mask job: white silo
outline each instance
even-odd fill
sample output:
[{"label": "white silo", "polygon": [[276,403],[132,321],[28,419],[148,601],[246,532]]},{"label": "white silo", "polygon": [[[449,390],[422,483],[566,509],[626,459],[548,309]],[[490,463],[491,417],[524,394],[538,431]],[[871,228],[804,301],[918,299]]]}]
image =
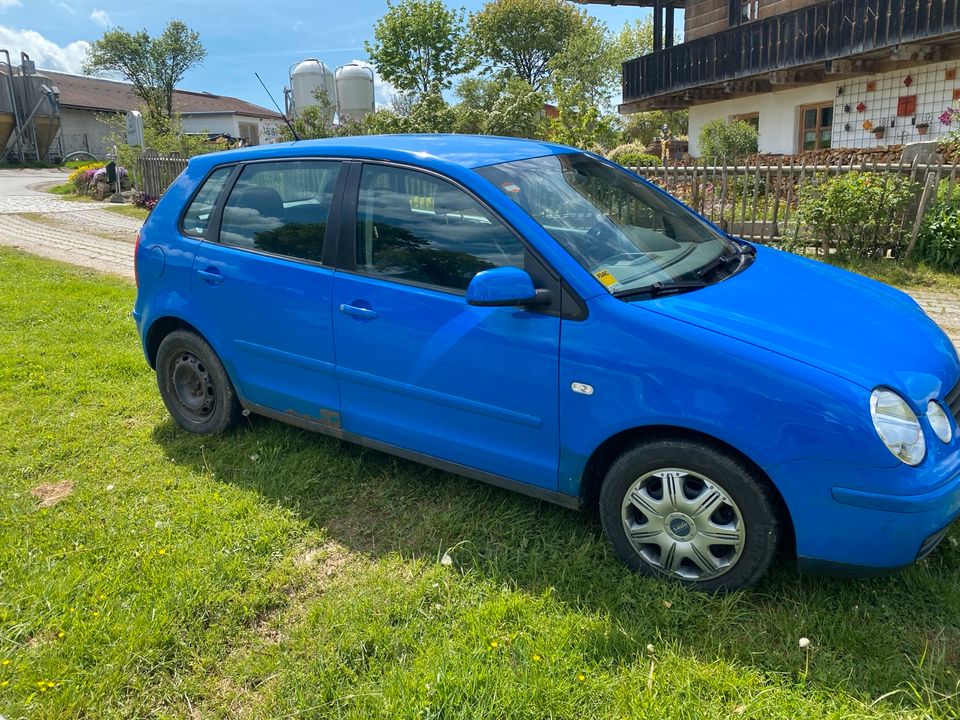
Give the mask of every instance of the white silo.
[{"label": "white silo", "polygon": [[341,121],[346,117],[359,118],[375,111],[374,73],[370,67],[355,63],[349,63],[336,68],[335,77],[338,101],[338,114]]},{"label": "white silo", "polygon": [[307,59],[297,64],[290,74],[290,79],[294,113],[298,114],[307,107],[316,106],[322,104],[316,97],[317,91],[326,92],[327,121],[332,124],[337,104],[337,99],[335,79],[333,71],[318,59]]}]

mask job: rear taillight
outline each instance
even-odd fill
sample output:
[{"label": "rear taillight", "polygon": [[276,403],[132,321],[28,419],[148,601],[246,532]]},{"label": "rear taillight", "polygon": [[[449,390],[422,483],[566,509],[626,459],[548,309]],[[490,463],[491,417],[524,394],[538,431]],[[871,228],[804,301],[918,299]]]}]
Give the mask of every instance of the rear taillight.
[{"label": "rear taillight", "polygon": [[141,233],[139,230],[136,237],[134,252],[134,273],[136,286],[139,287],[138,262],[139,249],[141,240]]}]

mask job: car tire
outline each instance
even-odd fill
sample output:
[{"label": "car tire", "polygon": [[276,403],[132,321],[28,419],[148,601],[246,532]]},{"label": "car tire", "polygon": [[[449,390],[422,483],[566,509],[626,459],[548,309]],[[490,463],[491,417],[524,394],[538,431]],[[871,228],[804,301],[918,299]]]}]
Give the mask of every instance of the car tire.
[{"label": "car tire", "polygon": [[765,479],[740,458],[701,442],[682,439],[655,439],[636,445],[623,453],[611,464],[601,487],[599,510],[601,522],[614,551],[626,565],[646,576],[669,578],[705,592],[725,592],[750,587],[767,572],[777,552],[780,536],[777,507],[772,491]]},{"label": "car tire", "polygon": [[181,329],[169,333],[159,345],[156,362],[156,375],[161,396],[171,416],[184,429],[197,434],[220,434],[235,426],[242,416],[242,409],[231,381],[223,365],[211,346],[199,335],[191,331]]}]

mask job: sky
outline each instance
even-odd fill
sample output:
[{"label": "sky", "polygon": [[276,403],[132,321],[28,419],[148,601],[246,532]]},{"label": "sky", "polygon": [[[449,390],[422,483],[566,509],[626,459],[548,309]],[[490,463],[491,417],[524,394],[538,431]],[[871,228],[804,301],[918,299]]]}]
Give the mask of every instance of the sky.
[{"label": "sky", "polygon": [[[107,28],[118,27],[133,31],[144,28],[154,36],[171,20],[180,19],[199,34],[208,54],[202,66],[187,73],[179,88],[237,97],[267,107],[271,103],[253,74],[258,71],[280,105],[290,65],[306,58],[317,58],[332,67],[353,61],[365,61],[364,40],[372,40],[373,26],[386,9],[386,0],[201,0],[0,0],[0,48],[8,48],[18,64],[20,51],[26,51],[39,67],[78,74],[88,45],[101,36]],[[650,10],[590,5],[582,7],[617,31],[626,23],[645,16]],[[389,97],[390,86],[378,81],[378,104]],[[484,0],[466,0],[463,5],[468,12],[482,7]],[[456,1],[447,0],[447,5],[456,6]]]}]

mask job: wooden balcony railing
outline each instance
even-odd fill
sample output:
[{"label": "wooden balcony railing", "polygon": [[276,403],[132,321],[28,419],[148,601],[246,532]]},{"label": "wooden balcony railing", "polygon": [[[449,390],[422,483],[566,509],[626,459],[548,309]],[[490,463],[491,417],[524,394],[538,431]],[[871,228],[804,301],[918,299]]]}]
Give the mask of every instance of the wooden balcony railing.
[{"label": "wooden balcony railing", "polygon": [[902,44],[922,42],[960,31],[960,0],[831,0],[731,28],[624,62],[622,79],[623,103],[629,103],[669,93],[817,63],[825,69],[827,63]]}]

